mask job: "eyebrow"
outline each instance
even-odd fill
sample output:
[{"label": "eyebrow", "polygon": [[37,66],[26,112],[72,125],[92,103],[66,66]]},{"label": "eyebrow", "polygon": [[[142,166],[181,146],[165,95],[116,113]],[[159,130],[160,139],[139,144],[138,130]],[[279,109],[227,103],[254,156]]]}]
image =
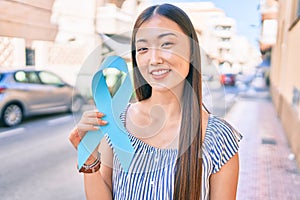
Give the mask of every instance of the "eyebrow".
[{"label": "eyebrow", "polygon": [[[167,33],[163,33],[159,35],[158,36],[159,40],[160,39],[163,37],[171,35],[177,37],[177,35],[173,33],[169,32]],[[136,43],[141,42],[147,42],[147,40],[145,39],[138,39],[136,42]]]},{"label": "eyebrow", "polygon": [[164,33],[159,35],[158,37],[159,39],[166,36],[171,35],[177,37],[177,35],[173,33],[169,32],[170,33]]}]

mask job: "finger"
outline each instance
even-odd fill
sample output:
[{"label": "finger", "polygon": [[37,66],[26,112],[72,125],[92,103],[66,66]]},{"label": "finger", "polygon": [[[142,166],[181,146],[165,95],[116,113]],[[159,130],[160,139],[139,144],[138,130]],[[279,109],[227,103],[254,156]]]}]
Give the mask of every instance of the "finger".
[{"label": "finger", "polygon": [[89,117],[87,118],[92,117],[96,117],[100,118],[106,115],[104,115],[104,114],[96,110],[92,110],[94,111],[87,111],[83,113],[83,117]]},{"label": "finger", "polygon": [[100,124],[100,126],[102,125],[106,125],[108,122],[104,120],[100,119],[102,118],[92,117],[88,117],[90,118],[83,118],[80,122],[80,124],[99,126]]},{"label": "finger", "polygon": [[79,132],[79,136],[82,137],[84,136],[86,132],[91,131],[99,130],[99,127],[92,124],[79,124],[77,125]]}]

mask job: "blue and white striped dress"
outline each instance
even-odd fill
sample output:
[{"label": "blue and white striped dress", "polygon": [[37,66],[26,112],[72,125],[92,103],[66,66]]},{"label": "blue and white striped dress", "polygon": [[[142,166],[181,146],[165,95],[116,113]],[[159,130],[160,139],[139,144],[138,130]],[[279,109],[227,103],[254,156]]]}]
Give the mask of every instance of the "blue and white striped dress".
[{"label": "blue and white striped dress", "polygon": [[[151,146],[145,143],[128,132],[128,134],[135,151],[134,157],[127,173],[122,168],[120,163],[115,155],[113,159],[113,175],[112,179],[113,189],[113,200],[171,200],[173,195],[175,175],[175,167],[178,151],[177,149],[162,149]],[[231,157],[237,153],[239,147],[237,143],[241,140],[242,136],[225,121],[217,117],[210,114],[208,122],[205,136],[202,148],[203,159],[202,163],[203,167],[202,172],[202,200],[206,200],[209,199],[209,181],[210,175],[218,172],[221,168]],[[125,123],[126,112],[121,116],[121,120]],[[112,146],[108,135],[106,138],[110,146]]]}]

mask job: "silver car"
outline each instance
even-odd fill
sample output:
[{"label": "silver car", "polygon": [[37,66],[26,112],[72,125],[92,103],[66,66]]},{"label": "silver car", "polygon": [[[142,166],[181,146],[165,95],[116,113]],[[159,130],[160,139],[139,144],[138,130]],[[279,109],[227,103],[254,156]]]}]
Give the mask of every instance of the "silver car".
[{"label": "silver car", "polygon": [[81,108],[85,101],[83,97],[70,85],[65,82],[58,76],[51,72],[40,70],[28,69],[24,69],[7,71],[0,71],[0,122],[6,126],[14,126],[20,124],[24,118],[29,116],[59,112],[77,112],[81,110]]}]

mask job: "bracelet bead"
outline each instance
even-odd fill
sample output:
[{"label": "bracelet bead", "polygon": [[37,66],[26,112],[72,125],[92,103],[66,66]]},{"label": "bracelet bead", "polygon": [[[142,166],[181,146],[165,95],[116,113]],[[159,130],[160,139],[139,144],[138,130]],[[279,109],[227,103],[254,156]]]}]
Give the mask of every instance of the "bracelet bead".
[{"label": "bracelet bead", "polygon": [[96,172],[100,169],[101,163],[101,155],[98,151],[97,158],[92,164],[88,165],[84,164],[79,170],[80,173],[92,173]]}]

